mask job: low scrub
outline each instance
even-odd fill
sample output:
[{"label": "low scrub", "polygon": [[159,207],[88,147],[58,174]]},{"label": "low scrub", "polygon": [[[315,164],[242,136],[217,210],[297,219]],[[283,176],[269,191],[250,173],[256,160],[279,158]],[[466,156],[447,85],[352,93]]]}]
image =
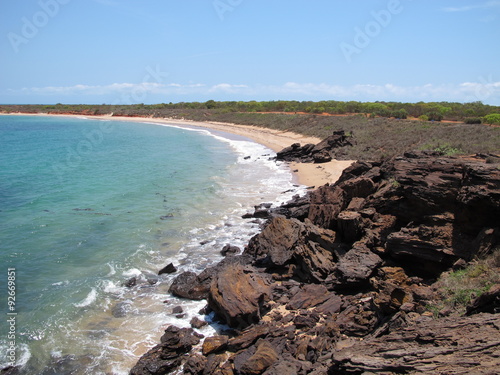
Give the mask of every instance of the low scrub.
[{"label": "low scrub", "polygon": [[483,120],[484,122],[484,123],[492,125],[500,125],[500,114],[496,113],[494,113],[492,114],[486,115]]},{"label": "low scrub", "polygon": [[498,249],[485,259],[476,260],[463,269],[442,274],[440,278],[434,285],[441,298],[428,306],[428,309],[433,312],[435,316],[457,314],[464,314],[467,306],[474,299],[489,290],[491,286],[500,283],[500,249]]}]

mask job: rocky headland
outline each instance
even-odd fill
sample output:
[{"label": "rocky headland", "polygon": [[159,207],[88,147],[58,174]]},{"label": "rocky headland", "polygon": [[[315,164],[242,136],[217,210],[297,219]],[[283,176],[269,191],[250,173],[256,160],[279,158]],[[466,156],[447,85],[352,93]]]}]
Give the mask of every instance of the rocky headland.
[{"label": "rocky headland", "polygon": [[[466,267],[471,261],[494,253],[500,245],[500,165],[486,163],[486,157],[448,157],[432,152],[408,152],[402,156],[383,162],[357,162],[347,169],[335,184],[322,186],[277,208],[258,206],[251,220],[263,220],[263,230],[252,238],[242,253],[230,246],[225,248],[226,257],[218,264],[198,274],[180,273],[169,290],[182,298],[207,299],[207,307],[192,322],[193,327],[203,323],[203,315],[212,310],[228,328],[212,337],[203,337],[192,328],[168,327],[159,344],[146,353],[129,373],[136,375],[156,375],[172,373],[199,374],[417,374],[496,374],[500,366],[500,289],[497,283],[469,303],[466,314],[445,313],[433,314],[428,307],[440,297],[434,284],[443,272]],[[343,134],[336,134],[329,147],[294,145],[277,156],[290,155],[318,163],[333,157],[328,148],[340,143],[343,147],[351,141]]]}]

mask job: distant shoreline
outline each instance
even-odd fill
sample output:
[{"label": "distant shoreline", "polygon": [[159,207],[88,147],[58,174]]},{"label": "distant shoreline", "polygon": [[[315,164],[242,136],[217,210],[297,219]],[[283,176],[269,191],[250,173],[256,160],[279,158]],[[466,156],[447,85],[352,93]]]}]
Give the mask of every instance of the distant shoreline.
[{"label": "distant shoreline", "polygon": [[[310,143],[317,144],[322,140],[315,137],[310,137],[291,132],[284,132],[278,130],[247,125],[241,125],[228,123],[210,122],[203,122],[165,118],[98,115],[66,114],[22,113],[17,112],[15,113],[0,113],[0,115],[11,115],[28,116],[85,117],[91,119],[96,119],[118,121],[141,122],[155,123],[165,125],[171,124],[173,125],[194,127],[223,132],[248,138],[255,142],[263,145],[276,152],[280,151],[284,148],[296,143],[303,145]],[[332,184],[337,181],[343,170],[355,161],[334,160],[330,162],[321,164],[301,163],[289,163],[289,166],[297,180],[300,184],[311,187],[318,187],[328,183]]]}]

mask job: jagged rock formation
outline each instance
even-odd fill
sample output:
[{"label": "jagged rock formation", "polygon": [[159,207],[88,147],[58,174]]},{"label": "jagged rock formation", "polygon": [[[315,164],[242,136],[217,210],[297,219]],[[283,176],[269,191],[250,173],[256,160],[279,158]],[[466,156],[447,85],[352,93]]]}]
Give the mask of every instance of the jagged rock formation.
[{"label": "jagged rock formation", "polygon": [[332,159],[336,157],[336,151],[343,147],[352,146],[352,136],[347,136],[343,130],[333,132],[333,134],[316,145],[312,144],[307,144],[302,146],[298,143],[293,144],[290,146],[277,153],[277,160],[310,163],[310,162],[319,163],[323,163],[331,161]]},{"label": "jagged rock formation", "polygon": [[[242,255],[225,258],[220,264],[200,274],[186,277],[188,286],[202,285],[210,307],[232,330],[213,338],[206,338],[201,353],[192,354],[184,360],[184,374],[282,374],[404,373],[491,373],[500,367],[500,319],[498,315],[482,314],[457,319],[431,320],[425,306],[436,297],[430,285],[440,273],[460,262],[466,263],[478,254],[488,254],[500,244],[500,169],[477,158],[451,158],[432,153],[411,153],[384,163],[359,162],[346,169],[337,184],[324,186],[279,208],[268,211],[270,217],[261,233],[252,238]],[[469,313],[498,312],[498,288],[494,289],[471,305]],[[154,359],[160,349],[154,348],[145,357]]]},{"label": "jagged rock formation", "polygon": [[494,374],[498,373],[500,357],[500,320],[498,315],[484,314],[473,317],[450,318],[422,321],[419,324],[401,328],[380,337],[374,337],[354,343],[351,347],[332,352],[331,374],[358,374],[363,372],[378,374],[385,374],[389,373],[402,374],[416,373],[423,374]]}]

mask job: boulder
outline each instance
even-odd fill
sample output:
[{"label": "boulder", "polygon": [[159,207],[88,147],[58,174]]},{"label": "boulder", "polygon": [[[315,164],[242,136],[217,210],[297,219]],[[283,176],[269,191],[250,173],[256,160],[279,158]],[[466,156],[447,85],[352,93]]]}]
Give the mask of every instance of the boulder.
[{"label": "boulder", "polygon": [[206,338],[203,343],[202,348],[202,354],[206,356],[210,354],[225,350],[227,347],[229,340],[228,336],[220,335],[218,336],[214,336]]},{"label": "boulder", "polygon": [[467,307],[466,311],[467,315],[477,314],[481,312],[496,313],[500,313],[500,284],[495,284],[486,292],[482,294],[473,300]]},{"label": "boulder", "polygon": [[221,251],[221,255],[224,256],[228,256],[238,254],[241,250],[239,247],[230,245],[231,244],[226,244]]},{"label": "boulder", "polygon": [[267,341],[263,340],[258,343],[256,352],[245,361],[239,369],[237,369],[240,374],[245,375],[257,375],[261,374],[269,367],[275,363],[278,359],[278,355],[276,351],[272,345]]},{"label": "boulder", "polygon": [[200,342],[201,335],[197,334],[190,328],[178,328],[174,326],[169,326],[161,338],[161,343],[154,347],[141,357],[137,363],[130,372],[130,375],[163,375],[169,373],[179,367],[182,362],[182,356],[190,351],[192,347]]},{"label": "boulder", "polygon": [[261,274],[253,267],[234,264],[223,268],[216,274],[211,286],[208,298],[209,307],[231,327],[242,328],[259,321],[263,312],[266,310],[266,304],[270,299],[272,294],[269,282],[265,276]]},{"label": "boulder", "polygon": [[161,269],[158,273],[158,275],[167,274],[169,274],[177,272],[177,268],[172,264],[174,263],[169,263],[169,264]]},{"label": "boulder", "polygon": [[343,130],[339,131],[336,131],[330,136],[326,138],[316,145],[308,144],[302,146],[298,143],[295,143],[288,147],[277,153],[276,160],[290,161],[306,163],[322,163],[331,161],[337,153],[337,150],[343,147],[352,146],[352,137],[347,135]]},{"label": "boulder", "polygon": [[190,326],[193,328],[199,329],[203,327],[208,325],[208,322],[204,320],[202,320],[196,317],[193,317],[190,322]]},{"label": "boulder", "polygon": [[353,248],[346,253],[338,262],[336,270],[336,274],[339,281],[338,286],[342,288],[348,287],[352,287],[353,284],[357,284],[367,282],[370,277],[378,266],[382,263],[382,258],[368,249],[364,244],[356,243]]},{"label": "boulder", "polygon": [[169,292],[178,297],[194,300],[201,300],[207,298],[210,285],[210,280],[200,280],[197,274],[193,272],[188,271],[182,273],[175,278],[172,283],[169,289]]},{"label": "boulder", "polygon": [[[253,256],[258,259],[258,264],[265,266],[274,271],[281,268],[284,272],[290,269],[289,265],[293,265],[293,275],[304,282],[321,282],[333,271],[335,257],[333,251],[333,244],[336,235],[330,231],[318,228],[307,221],[303,223],[295,219],[287,219],[280,216],[272,219],[263,231],[251,239],[245,253]],[[287,273],[287,277],[291,277],[292,275]]]},{"label": "boulder", "polygon": [[272,264],[278,266],[282,266],[292,259],[294,252],[294,248],[299,240],[302,228],[302,224],[297,219],[286,219],[281,217],[277,217],[272,219],[262,232],[251,239],[245,251],[246,254],[249,254],[258,259],[267,257]]},{"label": "boulder", "polygon": [[178,297],[194,300],[200,300],[208,298],[208,295],[212,281],[221,268],[235,264],[248,264],[251,260],[246,256],[232,256],[226,258],[216,265],[212,267],[207,268],[199,274],[190,271],[184,272],[177,276],[173,281],[169,289],[169,292]]}]

